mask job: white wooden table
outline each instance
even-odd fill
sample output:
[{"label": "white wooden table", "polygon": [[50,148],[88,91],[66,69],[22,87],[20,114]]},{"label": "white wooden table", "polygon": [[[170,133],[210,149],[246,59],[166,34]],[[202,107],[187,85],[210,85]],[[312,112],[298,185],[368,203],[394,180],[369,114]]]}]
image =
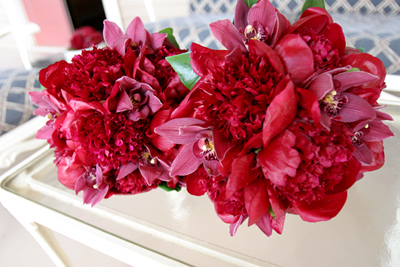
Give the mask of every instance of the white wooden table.
[{"label": "white wooden table", "polygon": [[[16,129],[11,136],[26,136],[20,140],[13,140],[20,144],[27,142],[35,143],[30,153],[26,152],[16,156],[12,167],[0,177],[0,199],[3,204],[39,242],[57,266],[70,266],[68,259],[49,229],[58,232],[128,264],[138,266],[313,266],[400,266],[400,124],[400,100],[397,96],[384,93],[380,101],[389,105],[384,111],[392,115],[395,121],[387,122],[396,136],[385,141],[386,163],[382,169],[367,174],[349,190],[348,201],[338,216],[329,221],[314,224],[304,222],[297,216],[288,214],[282,235],[274,234],[268,238],[255,226],[248,228],[245,224],[240,227],[235,237],[229,237],[228,226],[219,219],[213,210],[213,206],[206,196],[198,197],[190,196],[184,189],[180,193],[157,190],[134,196],[114,196],[101,202],[93,208],[82,204],[81,195],[77,196],[58,182],[52,152],[42,141],[32,141],[35,132],[43,122],[39,117],[27,127]],[[396,94],[400,91],[396,87],[400,87],[399,76],[389,76],[387,80],[389,89]],[[1,137],[0,146],[4,145],[13,146],[7,138]],[[7,154],[2,151],[2,156],[7,159]]]}]

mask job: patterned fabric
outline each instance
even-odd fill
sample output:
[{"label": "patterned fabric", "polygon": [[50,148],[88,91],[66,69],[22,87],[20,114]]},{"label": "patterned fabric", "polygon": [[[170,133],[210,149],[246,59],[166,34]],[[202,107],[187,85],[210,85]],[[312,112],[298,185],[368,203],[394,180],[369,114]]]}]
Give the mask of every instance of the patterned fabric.
[{"label": "patterned fabric", "polygon": [[17,126],[22,124],[33,117],[33,112],[37,107],[30,102],[28,91],[40,91],[40,84],[38,80],[38,70],[6,70],[4,71],[0,71],[0,135],[11,130]]},{"label": "patterned fabric", "polygon": [[[375,14],[377,13],[385,15],[396,15],[400,13],[400,0],[326,0],[326,8],[331,13],[356,14]],[[223,13],[234,14],[235,5],[237,0],[189,0],[189,12],[193,14],[221,14]],[[281,12],[289,16],[299,16],[304,0],[271,0],[272,4]]]}]

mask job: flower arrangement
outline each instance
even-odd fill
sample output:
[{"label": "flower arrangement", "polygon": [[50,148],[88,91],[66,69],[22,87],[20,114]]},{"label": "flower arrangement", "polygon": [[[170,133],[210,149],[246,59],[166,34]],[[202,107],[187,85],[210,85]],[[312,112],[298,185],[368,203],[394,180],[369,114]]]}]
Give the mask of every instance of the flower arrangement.
[{"label": "flower arrangement", "polygon": [[178,190],[185,186],[189,194],[197,196],[207,194],[221,220],[230,225],[230,234],[234,235],[241,224],[248,219],[248,226],[255,224],[268,236],[275,232],[282,233],[286,214],[297,214],[306,222],[326,221],[336,216],[345,204],[348,189],[367,172],[379,169],[384,163],[383,139],[394,135],[383,122],[392,118],[381,111],[377,101],[383,88],[386,71],[380,59],[346,46],[342,29],[323,8],[324,1],[306,1],[304,10],[299,20],[292,24],[267,0],[253,1],[238,0],[233,24],[230,20],[222,20],[209,24],[214,36],[225,46],[227,50],[213,50],[195,43],[191,44],[190,51],[180,49],[170,28],[150,35],[139,18],[135,18],[124,33],[114,22],[105,21],[103,34],[107,47],[85,51],[74,57],[71,64],[61,61],[41,70],[39,80],[45,88],[42,92],[30,92],[31,100],[40,107],[34,113],[47,116],[49,122],[37,133],[37,138],[47,139],[54,151],[60,182],[77,193],[83,190],[83,202],[92,205],[115,194],[138,194],[160,187],[168,190]]},{"label": "flower arrangement", "polygon": [[70,41],[70,49],[75,50],[90,48],[94,45],[98,45],[99,44],[103,41],[103,37],[101,33],[94,28],[90,26],[84,26],[75,30]]}]

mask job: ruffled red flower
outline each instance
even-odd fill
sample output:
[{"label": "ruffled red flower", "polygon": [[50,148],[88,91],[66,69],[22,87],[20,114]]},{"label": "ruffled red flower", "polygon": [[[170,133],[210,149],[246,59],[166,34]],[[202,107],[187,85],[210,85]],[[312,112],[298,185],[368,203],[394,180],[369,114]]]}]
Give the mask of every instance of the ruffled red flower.
[{"label": "ruffled red flower", "polygon": [[73,96],[81,98],[86,102],[93,101],[104,101],[111,93],[113,87],[117,79],[121,78],[124,74],[123,69],[123,58],[116,52],[107,48],[101,49],[94,48],[93,50],[84,50],[81,55],[77,55],[72,59],[72,63],[67,67],[63,73],[65,77],[62,85],[62,89]]},{"label": "ruffled red flower", "polygon": [[94,28],[90,26],[84,26],[77,29],[76,29],[70,41],[71,50],[72,49],[82,49],[91,47],[98,44],[102,42],[103,40],[102,34],[99,32]]}]

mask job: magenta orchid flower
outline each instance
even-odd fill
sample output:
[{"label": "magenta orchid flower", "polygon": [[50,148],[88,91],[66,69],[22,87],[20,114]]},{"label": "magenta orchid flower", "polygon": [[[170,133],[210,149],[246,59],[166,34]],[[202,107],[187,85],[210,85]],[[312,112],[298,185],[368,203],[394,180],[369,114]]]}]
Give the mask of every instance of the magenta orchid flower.
[{"label": "magenta orchid flower", "polygon": [[136,121],[140,119],[144,119],[151,115],[155,114],[163,105],[161,101],[156,97],[157,92],[149,85],[145,83],[141,83],[131,78],[125,76],[116,81],[119,83],[119,88],[121,92],[116,108],[116,112],[130,111],[129,115],[129,119]]},{"label": "magenta orchid flower", "polygon": [[[350,88],[376,81],[379,77],[363,71],[358,71],[350,72],[346,71],[338,74],[330,74],[333,72],[327,72],[320,75],[313,79],[307,89],[315,95],[320,107],[320,122],[324,126],[329,128],[331,124],[332,119],[336,118],[343,122],[348,123],[359,121],[371,120],[376,117],[376,113],[372,106],[365,100],[361,97],[352,93],[347,92]],[[314,110],[314,118],[318,118],[319,115],[316,115]]]},{"label": "magenta orchid flower", "polygon": [[274,47],[289,26],[288,20],[279,12],[275,8],[268,0],[262,0],[255,4],[250,9],[248,6],[243,0],[239,0],[235,10],[235,17],[234,21],[235,25],[228,19],[218,21],[210,24],[210,27],[214,35],[228,50],[233,50],[238,44],[243,52],[247,52],[247,45],[250,40],[259,40],[273,47]]},{"label": "magenta orchid flower", "polygon": [[390,137],[394,136],[393,132],[390,129],[387,125],[382,122],[382,120],[392,120],[391,116],[379,111],[376,111],[378,116],[371,121],[364,121],[358,124],[353,128],[354,134],[352,137],[353,144],[355,148],[353,155],[362,163],[366,165],[370,165],[374,160],[374,156],[373,152],[364,142],[375,142],[383,140]]},{"label": "magenta orchid flower", "polygon": [[173,162],[171,168],[171,176],[182,175],[187,175],[193,173],[202,163],[206,171],[211,175],[215,176],[219,175],[217,153],[214,146],[212,130],[209,126],[204,126],[205,122],[201,120],[192,118],[179,118],[167,122],[162,125],[155,128],[155,132],[176,144],[182,144],[182,146],[179,153]]},{"label": "magenta orchid flower", "polygon": [[106,20],[104,22],[104,28],[103,33],[104,39],[107,45],[112,49],[116,50],[121,56],[125,55],[127,47],[131,46],[136,48],[137,47],[147,46],[153,49],[156,49],[162,45],[167,37],[167,33],[155,33],[149,34],[145,28],[143,23],[139,17],[135,17],[132,21],[128,26],[125,33],[122,31],[116,23]]},{"label": "magenta orchid flower", "polygon": [[122,179],[130,173],[138,169],[143,177],[146,181],[148,185],[152,185],[157,179],[167,182],[173,179],[170,175],[171,164],[168,160],[154,154],[157,154],[152,149],[146,148],[142,154],[141,158],[134,162],[131,162],[125,165],[122,165],[117,176],[117,180]]}]

